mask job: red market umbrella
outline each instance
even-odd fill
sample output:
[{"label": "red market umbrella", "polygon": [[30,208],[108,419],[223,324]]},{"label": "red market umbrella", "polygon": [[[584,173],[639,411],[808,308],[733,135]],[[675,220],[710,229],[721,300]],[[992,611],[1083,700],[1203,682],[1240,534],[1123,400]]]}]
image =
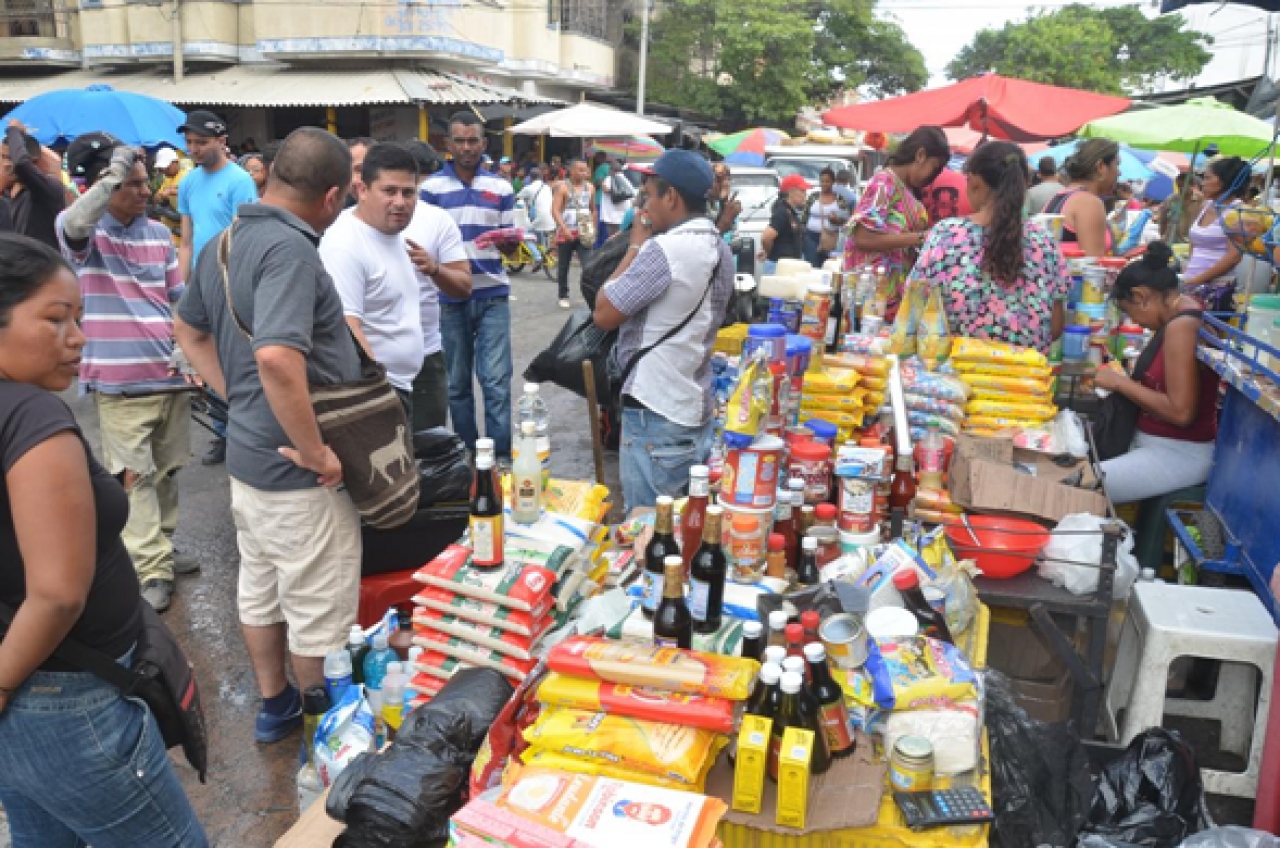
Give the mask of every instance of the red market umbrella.
[{"label": "red market umbrella", "polygon": [[985,74],[947,86],[881,101],[836,108],[823,114],[823,123],[842,128],[889,133],[907,133],[922,125],[937,125],[945,127],[966,127],[992,137],[1020,142],[1037,141],[1069,135],[1090,121],[1122,112],[1130,106],[1130,99]]},{"label": "red market umbrella", "polygon": [[[944,131],[953,155],[967,156],[977,148],[983,139],[982,133],[965,127],[945,127]],[[1031,157],[1048,149],[1048,145],[1040,142],[1027,142],[1019,145],[1027,156]]]}]

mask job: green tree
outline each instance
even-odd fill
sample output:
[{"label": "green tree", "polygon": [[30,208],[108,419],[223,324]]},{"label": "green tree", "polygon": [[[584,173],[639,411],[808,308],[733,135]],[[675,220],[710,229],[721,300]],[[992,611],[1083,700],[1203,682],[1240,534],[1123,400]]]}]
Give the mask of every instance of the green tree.
[{"label": "green tree", "polygon": [[[667,0],[652,21],[646,86],[651,99],[723,117],[739,123],[790,125],[800,108],[821,103],[841,88],[858,87],[880,96],[918,90],[928,80],[923,58],[896,24],[874,18],[872,0]],[[638,20],[629,26],[628,35],[638,35]]]},{"label": "green tree", "polygon": [[1051,12],[1034,13],[1024,21],[982,31],[948,65],[947,74],[956,81],[988,71],[1032,81],[1115,94],[1148,90],[1160,79],[1189,80],[1198,74],[1212,57],[1205,45],[1212,44],[1212,36],[1185,28],[1185,19],[1176,13],[1149,20],[1136,5],[1101,9],[1076,4]]}]

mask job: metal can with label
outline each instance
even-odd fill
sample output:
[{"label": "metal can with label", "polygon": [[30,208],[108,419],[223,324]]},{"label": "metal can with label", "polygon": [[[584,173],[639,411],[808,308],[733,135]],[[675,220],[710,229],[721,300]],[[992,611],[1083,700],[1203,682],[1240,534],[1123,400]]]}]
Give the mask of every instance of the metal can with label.
[{"label": "metal can with label", "polygon": [[890,777],[894,789],[904,792],[926,791],[932,788],[934,776],[934,753],[932,745],[929,740],[918,736],[902,736],[895,742],[890,758]]},{"label": "metal can with label", "polygon": [[850,613],[841,613],[829,617],[821,623],[819,630],[819,637],[826,647],[828,656],[840,669],[853,670],[862,667],[868,655],[867,637],[861,621]]}]

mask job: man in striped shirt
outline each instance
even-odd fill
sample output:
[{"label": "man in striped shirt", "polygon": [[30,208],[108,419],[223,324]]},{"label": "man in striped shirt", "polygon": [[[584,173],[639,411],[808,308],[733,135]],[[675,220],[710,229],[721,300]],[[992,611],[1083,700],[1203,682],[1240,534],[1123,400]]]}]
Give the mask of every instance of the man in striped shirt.
[{"label": "man in striped shirt", "polygon": [[61,250],[77,271],[83,292],[85,345],[80,370],[81,391],[94,393],[100,420],[104,465],[120,478],[129,495],[130,515],[122,536],[137,571],[144,598],[160,613],[170,605],[175,570],[186,574],[198,569],[198,564],[185,558],[177,564],[171,539],[179,516],[176,473],[188,460],[190,444],[190,401],[173,366],[174,342],[173,303],[182,292],[177,253],[168,230],[144,214],[151,194],[143,154],[102,133],[76,140],[68,153],[84,171],[89,190],[55,220]]},{"label": "man in striped shirt", "polygon": [[453,160],[422,184],[421,199],[448,212],[461,231],[472,274],[472,291],[468,299],[456,299],[441,291],[440,329],[448,368],[449,407],[454,429],[471,449],[479,436],[473,391],[473,369],[484,396],[485,436],[494,440],[497,458],[509,461],[511,453],[511,396],[512,363],[510,339],[509,284],[498,248],[477,246],[476,239],[486,232],[514,226],[514,196],[509,182],[480,167],[485,144],[484,123],[472,112],[457,112],[450,119],[448,148]]}]

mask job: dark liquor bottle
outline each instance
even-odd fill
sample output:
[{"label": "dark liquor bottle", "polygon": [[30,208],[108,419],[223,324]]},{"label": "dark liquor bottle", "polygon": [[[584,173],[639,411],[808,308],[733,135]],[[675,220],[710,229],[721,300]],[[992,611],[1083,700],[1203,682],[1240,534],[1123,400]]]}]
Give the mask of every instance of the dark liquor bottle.
[{"label": "dark liquor bottle", "polygon": [[693,620],[684,598],[683,575],[683,560],[677,553],[667,557],[664,563],[663,598],[655,613],[654,622],[654,644],[658,647],[691,649],[692,645]]},{"label": "dark liquor bottle", "polygon": [[801,557],[797,569],[797,584],[801,586],[812,586],[822,582],[817,564],[817,550],[818,540],[812,536],[807,536],[802,539]]},{"label": "dark liquor bottle", "polygon": [[849,724],[849,715],[842,690],[832,677],[824,646],[820,643],[812,643],[805,646],[805,654],[811,676],[810,690],[817,702],[819,721],[826,739],[829,752],[833,758],[841,758],[854,752],[855,740]]},{"label": "dark liquor bottle", "polygon": [[786,728],[795,727],[812,731],[815,735],[810,770],[813,775],[824,773],[830,765],[822,734],[815,717],[803,708],[801,691],[803,686],[803,678],[798,673],[784,672],[780,682],[781,698],[772,726],[767,767],[769,777],[776,782],[778,778],[778,763]]},{"label": "dark liquor bottle", "polygon": [[741,655],[746,658],[754,659],[759,662],[762,658],[764,646],[763,626],[757,621],[744,621],[742,630],[743,636]]},{"label": "dark liquor bottle", "polygon": [[893,583],[903,598],[905,607],[919,620],[921,634],[931,638],[954,644],[954,640],[946,623],[944,615],[932,607],[924,596],[920,586],[919,576],[915,570],[908,568],[894,573]]},{"label": "dark liquor bottle", "polygon": [[656,513],[655,532],[645,550],[645,593],[642,603],[642,609],[645,616],[651,620],[663,596],[664,563],[667,556],[678,555],[680,553],[673,530],[673,499],[668,496],[659,496],[656,500]]},{"label": "dark liquor bottle", "polygon": [[492,472],[493,459],[485,455],[478,455],[476,462],[475,492],[471,504],[469,526],[473,567],[484,569],[494,569],[502,567],[504,563],[503,503],[500,490],[495,486]]},{"label": "dark liquor bottle", "polygon": [[693,617],[695,630],[702,634],[716,633],[721,626],[724,589],[727,576],[727,562],[721,543],[723,508],[717,505],[707,506],[702,542],[690,565],[690,607]]}]

